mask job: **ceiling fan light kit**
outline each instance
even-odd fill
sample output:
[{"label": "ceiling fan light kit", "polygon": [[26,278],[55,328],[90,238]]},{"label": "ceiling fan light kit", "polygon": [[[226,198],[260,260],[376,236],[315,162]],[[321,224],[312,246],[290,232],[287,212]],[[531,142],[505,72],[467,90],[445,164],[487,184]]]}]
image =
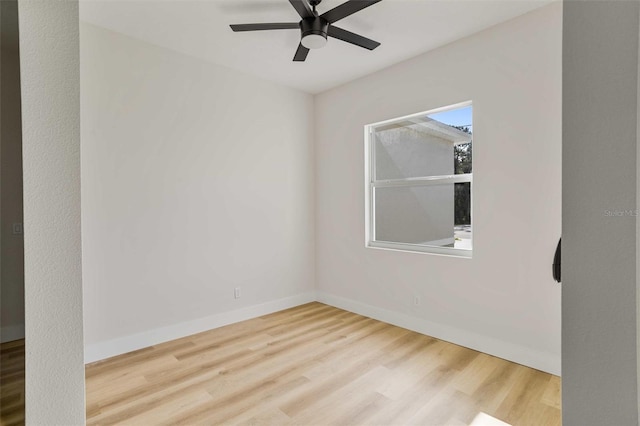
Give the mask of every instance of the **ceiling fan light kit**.
[{"label": "ceiling fan light kit", "polygon": [[314,19],[304,19],[300,22],[301,36],[301,44],[308,49],[317,49],[323,47],[327,42],[329,23],[321,17],[317,17]]},{"label": "ceiling fan light kit", "polygon": [[299,23],[270,23],[240,24],[230,25],[231,29],[235,32],[289,29],[299,28],[301,32],[301,39],[293,60],[297,62],[305,61],[310,49],[317,49],[326,45],[329,36],[360,47],[372,50],[378,47],[380,43],[333,25],[334,23],[363,9],[381,1],[382,0],[350,0],[320,15],[316,10],[316,6],[320,4],[322,0],[288,0],[302,18]]}]

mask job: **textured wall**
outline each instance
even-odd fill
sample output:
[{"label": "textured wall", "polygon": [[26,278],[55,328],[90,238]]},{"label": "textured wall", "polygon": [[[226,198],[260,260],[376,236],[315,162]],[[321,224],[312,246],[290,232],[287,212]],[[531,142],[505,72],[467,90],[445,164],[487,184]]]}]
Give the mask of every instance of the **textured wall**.
[{"label": "textured wall", "polygon": [[562,321],[563,425],[638,425],[636,374],[636,184],[638,38],[638,1],[565,1],[563,13],[563,185]]},{"label": "textured wall", "polygon": [[[83,22],[81,29],[82,187],[83,274],[86,342],[91,354],[97,345],[119,347],[121,339],[140,334],[176,338],[157,330],[312,292],[314,288],[313,137],[313,96],[94,26]],[[242,297],[234,298],[234,287],[241,287]]]},{"label": "textured wall", "polygon": [[[327,92],[316,96],[316,151],[317,285],[321,293],[366,305],[372,310],[382,309],[409,325],[425,333],[558,374],[560,367],[560,287],[551,277],[551,264],[561,228],[561,4],[555,3]],[[363,125],[471,100],[473,104],[473,259],[365,248]],[[416,296],[423,300],[420,306],[413,305]]]},{"label": "textured wall", "polygon": [[28,425],[65,425],[84,424],[84,381],[80,219],[80,142],[78,1],[38,1],[22,0],[19,4],[23,123],[25,255],[26,362],[26,420]]}]

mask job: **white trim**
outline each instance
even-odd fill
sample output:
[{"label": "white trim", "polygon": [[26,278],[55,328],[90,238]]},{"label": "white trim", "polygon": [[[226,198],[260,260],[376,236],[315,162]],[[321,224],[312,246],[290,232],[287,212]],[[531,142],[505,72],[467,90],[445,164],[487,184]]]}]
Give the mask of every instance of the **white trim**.
[{"label": "white trim", "polygon": [[354,300],[348,299],[318,291],[317,296],[318,301],[329,305],[391,324],[446,341],[533,368],[559,376],[561,371],[561,355],[538,351],[523,346],[510,343],[491,337],[452,327],[366,304]]},{"label": "white trim", "polygon": [[25,336],[25,328],[24,324],[20,324],[22,325],[2,326],[0,329],[0,343],[4,343],[16,340],[23,339]]},{"label": "white trim", "polygon": [[366,245],[367,248],[371,248],[410,252],[440,255],[472,259],[472,250],[468,249],[451,247],[445,247],[431,246],[419,244],[403,243],[380,241],[369,241]]},{"label": "white trim", "polygon": [[[172,340],[286,309],[316,301],[433,337],[556,375],[560,375],[560,355],[543,352],[465,330],[456,328],[344,298],[317,291],[302,294],[203,318],[89,345],[85,346],[85,360],[86,364]],[[3,327],[3,337],[5,332]]]},{"label": "white trim", "polygon": [[371,176],[374,176],[372,168],[375,163],[375,159],[370,158],[374,153],[371,148],[371,136],[373,133],[373,129],[369,126],[364,126],[364,159],[365,171],[364,175],[365,185],[364,183],[365,201],[364,209],[365,215],[365,247],[373,238],[370,237],[374,234],[371,232],[374,221],[373,215],[375,214],[375,210],[373,204],[374,201],[372,195],[373,190],[371,187]]},{"label": "white trim", "polygon": [[371,182],[372,187],[408,187],[430,185],[437,185],[472,182],[472,174],[460,174],[456,175],[434,176],[424,177],[420,177],[400,179],[394,179],[380,180]]},{"label": "white trim", "polygon": [[449,237],[449,238],[427,241],[419,243],[420,245],[431,246],[445,246],[453,244],[455,244],[455,238],[453,237]]},{"label": "white trim", "polygon": [[315,292],[310,292],[243,308],[177,324],[163,327],[106,341],[86,345],[84,359],[86,364],[147,347],[235,323],[315,301]]},{"label": "white trim", "polygon": [[434,114],[456,109],[472,106],[473,102],[471,100],[462,102],[421,112],[408,115],[400,117],[369,124],[367,127],[375,128],[379,126],[393,123],[397,121],[408,120],[421,117],[427,115]]}]

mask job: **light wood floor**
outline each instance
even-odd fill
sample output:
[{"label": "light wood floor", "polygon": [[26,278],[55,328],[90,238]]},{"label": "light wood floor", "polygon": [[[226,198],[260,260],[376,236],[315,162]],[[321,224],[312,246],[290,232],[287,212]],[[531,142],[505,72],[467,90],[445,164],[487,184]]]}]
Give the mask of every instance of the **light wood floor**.
[{"label": "light wood floor", "polygon": [[4,426],[23,425],[25,421],[24,406],[24,339],[5,343],[0,345],[0,425]]},{"label": "light wood floor", "polygon": [[208,424],[283,425],[291,424],[302,425],[470,425],[480,412],[513,425],[560,425],[560,381],[558,377],[358,315],[318,303],[312,303],[87,365],[87,424],[174,425]]}]

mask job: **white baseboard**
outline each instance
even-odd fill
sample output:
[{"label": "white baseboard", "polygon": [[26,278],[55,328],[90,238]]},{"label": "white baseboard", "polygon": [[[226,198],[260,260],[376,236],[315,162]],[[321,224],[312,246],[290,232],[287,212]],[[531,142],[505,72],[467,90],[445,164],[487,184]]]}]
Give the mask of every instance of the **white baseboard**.
[{"label": "white baseboard", "polygon": [[561,360],[559,355],[544,352],[536,351],[526,347],[502,341],[491,337],[409,316],[405,314],[381,308],[318,291],[316,295],[319,302],[404,328],[462,346],[466,347],[501,358],[559,376],[561,372]]},{"label": "white baseboard", "polygon": [[[182,323],[159,328],[111,340],[85,346],[85,364],[191,335],[311,302],[316,301],[440,339],[556,375],[560,375],[560,356],[535,350],[503,341],[487,336],[429,321],[322,292],[311,292],[298,295]],[[2,338],[15,335],[15,331],[6,331],[2,328]],[[22,328],[22,336],[7,340],[14,340],[24,336],[24,328]]]},{"label": "white baseboard", "polygon": [[20,325],[4,326],[0,328],[0,343],[4,343],[16,340],[23,339],[25,336],[25,328],[24,323]]},{"label": "white baseboard", "polygon": [[316,300],[314,291],[302,294],[218,314],[207,317],[155,329],[107,341],[86,345],[84,358],[86,364],[172,340],[246,320],[311,302]]}]

